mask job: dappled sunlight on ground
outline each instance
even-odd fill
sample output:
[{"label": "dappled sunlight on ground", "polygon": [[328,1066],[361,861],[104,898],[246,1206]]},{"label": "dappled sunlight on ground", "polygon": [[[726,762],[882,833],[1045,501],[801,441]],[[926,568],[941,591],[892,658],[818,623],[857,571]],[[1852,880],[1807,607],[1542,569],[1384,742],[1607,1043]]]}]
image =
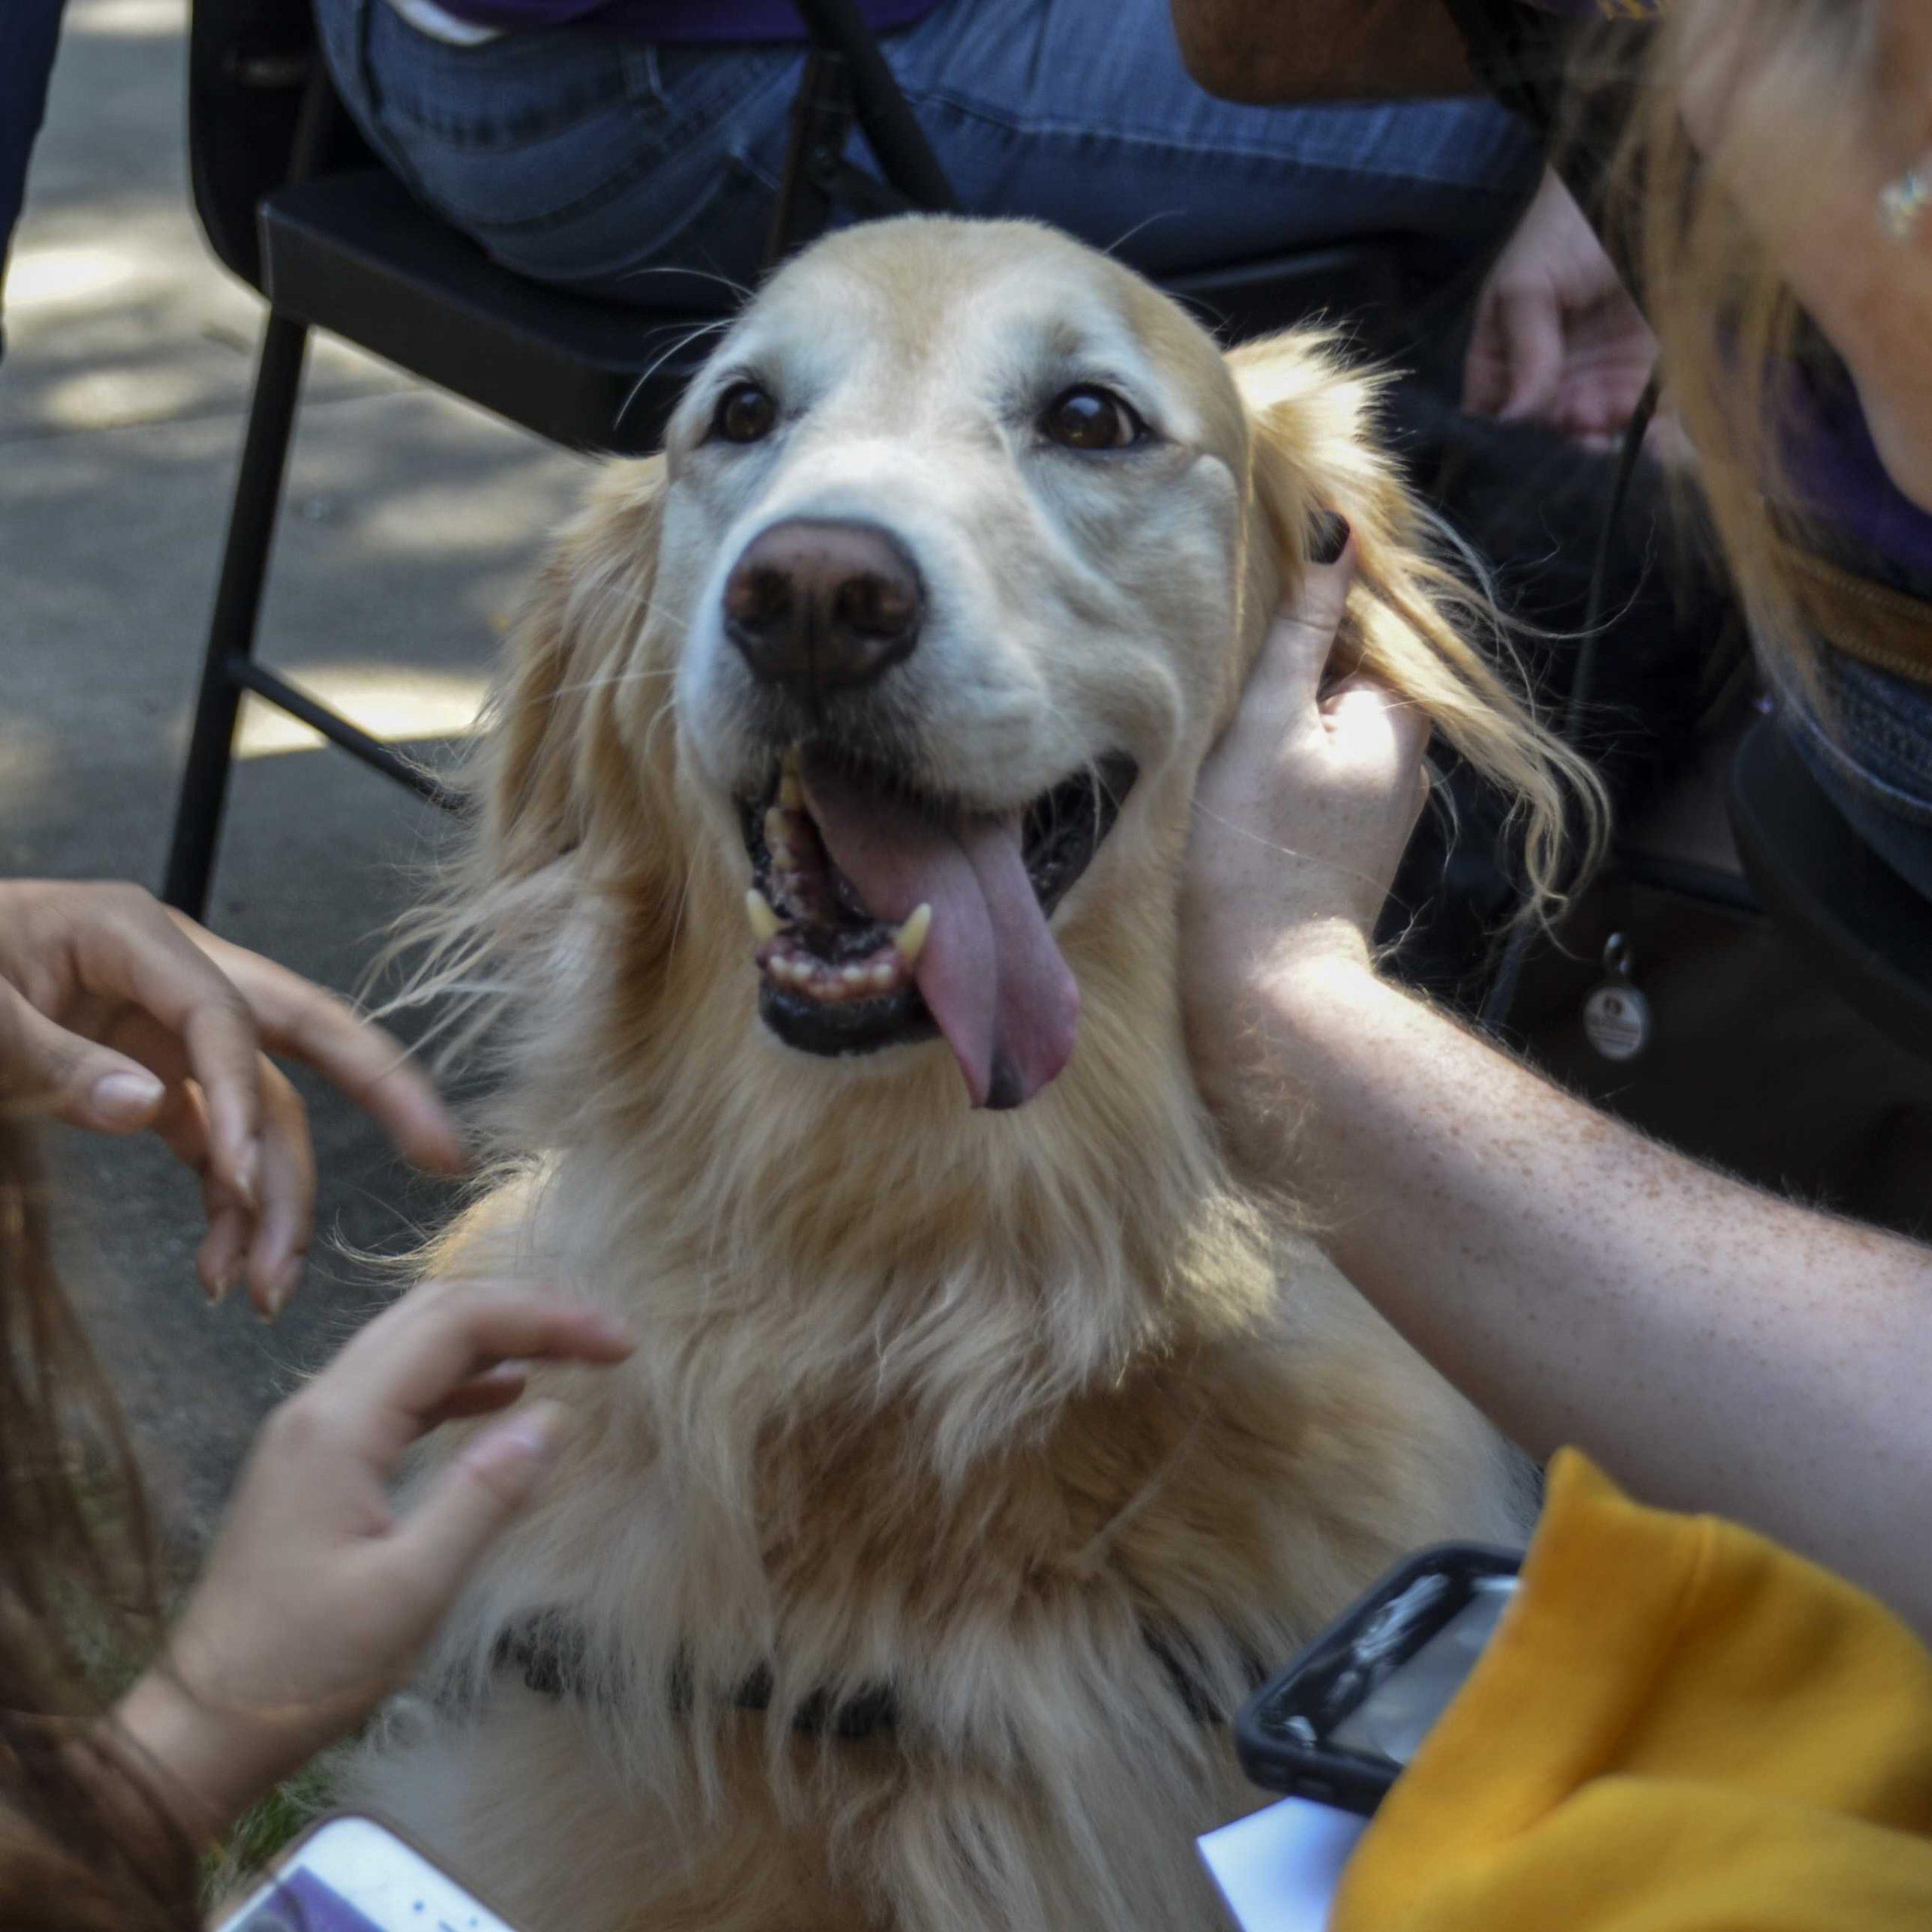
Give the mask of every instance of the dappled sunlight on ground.
[{"label": "dappled sunlight on ground", "polygon": [[65,29],[66,33],[135,38],[178,35],[185,29],[186,12],[184,0],[74,0],[69,8]]},{"label": "dappled sunlight on ground", "polygon": [[[387,744],[422,740],[468,737],[473,734],[488,686],[485,678],[378,665],[346,664],[306,669],[299,665],[285,667],[283,674],[306,694],[345,716],[369,735]],[[317,748],[325,743],[319,734],[273,707],[251,697],[245,701],[237,743],[237,756],[248,759]]]},{"label": "dappled sunlight on ground", "polygon": [[[25,217],[14,241],[6,288],[8,354],[0,374],[0,441],[238,409],[245,405],[261,321],[260,300],[218,266],[202,240],[189,205],[182,129],[185,88],[186,0],[70,0],[45,132],[35,153]],[[318,342],[312,361],[311,398],[400,388],[403,377],[344,345]]]},{"label": "dappled sunlight on ground", "polygon": [[94,305],[108,297],[125,300],[140,278],[140,264],[126,248],[98,245],[35,248],[24,245],[9,269],[6,294],[10,323],[17,331],[24,320],[44,311],[57,315],[65,310]]}]

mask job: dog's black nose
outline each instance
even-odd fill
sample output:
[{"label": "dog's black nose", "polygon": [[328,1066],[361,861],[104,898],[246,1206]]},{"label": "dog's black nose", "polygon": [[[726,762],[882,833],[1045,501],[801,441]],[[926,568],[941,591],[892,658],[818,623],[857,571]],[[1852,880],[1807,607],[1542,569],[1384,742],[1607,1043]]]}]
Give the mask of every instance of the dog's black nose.
[{"label": "dog's black nose", "polygon": [[794,518],[774,525],[750,543],[730,574],[722,595],[726,630],[758,678],[813,697],[866,685],[910,653],[918,640],[924,600],[917,571],[898,543],[882,528],[859,522]]}]

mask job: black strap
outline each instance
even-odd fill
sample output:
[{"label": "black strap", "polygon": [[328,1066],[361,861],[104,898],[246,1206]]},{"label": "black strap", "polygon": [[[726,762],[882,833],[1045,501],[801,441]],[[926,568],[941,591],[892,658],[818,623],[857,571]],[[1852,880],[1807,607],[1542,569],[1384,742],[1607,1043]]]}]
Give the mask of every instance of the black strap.
[{"label": "black strap", "polygon": [[[1612,220],[1609,189],[1614,163],[1638,98],[1646,48],[1656,21],[1641,17],[1587,21],[1537,6],[1532,0],[1442,0],[1462,34],[1473,70],[1500,101],[1527,119],[1549,146],[1551,161],[1600,235],[1629,286],[1641,297],[1635,241]],[[1589,69],[1579,71],[1586,51]]]},{"label": "black strap", "polygon": [[[517,1671],[532,1693],[553,1702],[586,1696],[590,1647],[583,1630],[559,1613],[546,1611],[509,1627],[500,1635],[493,1654],[496,1667]],[[852,1742],[894,1727],[897,1716],[897,1694],[888,1683],[867,1684],[843,1697],[823,1686],[804,1699],[792,1715],[792,1729],[803,1736],[829,1736]],[[729,1700],[734,1709],[761,1712],[769,1709],[775,1687],[769,1666],[760,1665],[734,1687]],[[681,1660],[672,1666],[669,1687],[670,1709],[679,1715],[688,1713],[696,1701],[688,1664]]]},{"label": "black strap", "polygon": [[1574,23],[1567,18],[1538,9],[1525,0],[1442,0],[1463,35],[1473,71],[1505,105],[1526,117],[1546,140],[1554,136],[1560,117],[1567,62]]},{"label": "black strap", "polygon": [[[532,1693],[552,1702],[586,1696],[589,1646],[584,1631],[560,1612],[543,1612],[511,1626],[500,1635],[493,1654],[497,1667],[517,1671]],[[812,1691],[792,1712],[792,1729],[800,1735],[857,1741],[896,1727],[900,1712],[896,1690],[891,1683],[867,1684],[841,1697],[828,1686]],[[1202,1724],[1224,1725],[1230,1718],[1208,1684],[1193,1646],[1180,1632],[1164,1633],[1150,1626],[1143,1628],[1143,1640],[1164,1670],[1189,1717]],[[775,1688],[770,1667],[760,1664],[734,1687],[730,1701],[734,1708],[753,1712],[768,1711]],[[669,1702],[673,1712],[688,1715],[695,1701],[689,1666],[681,1660],[671,1668]],[[1264,1681],[1269,1666],[1243,1647],[1250,1687]]]}]

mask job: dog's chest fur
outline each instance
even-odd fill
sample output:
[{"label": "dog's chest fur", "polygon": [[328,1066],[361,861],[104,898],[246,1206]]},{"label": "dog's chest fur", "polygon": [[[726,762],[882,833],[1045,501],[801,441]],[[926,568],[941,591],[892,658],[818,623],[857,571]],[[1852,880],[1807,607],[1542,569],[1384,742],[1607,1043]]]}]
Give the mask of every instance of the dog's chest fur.
[{"label": "dog's chest fur", "polygon": [[[1023,1403],[990,1371],[950,1391],[860,1348],[793,1355],[783,1297],[666,1271],[625,1297],[641,1334],[637,1361],[609,1381],[572,1393],[578,1435],[552,1491],[466,1604],[435,1669],[478,1672],[469,1696],[403,1719],[363,1764],[363,1784],[539,1927],[894,1926],[911,1932],[1026,1923],[1158,1927],[1203,1923],[1209,1908],[1189,1840],[1251,1801],[1233,1768],[1224,1720],[1252,1681],[1406,1548],[1444,1535],[1505,1534],[1510,1514],[1497,1447],[1466,1411],[1321,1266],[1299,1248],[1279,1259],[1290,1288],[1244,1320],[1173,1324],[1108,1377]],[[534,1614],[565,1620],[573,1669],[540,1690],[502,1663],[502,1634]],[[932,1406],[986,1402],[1024,1423],[989,1438]],[[1016,1340],[1005,1382],[1043,1374]],[[530,1234],[500,1206],[488,1219],[521,1247]]]}]

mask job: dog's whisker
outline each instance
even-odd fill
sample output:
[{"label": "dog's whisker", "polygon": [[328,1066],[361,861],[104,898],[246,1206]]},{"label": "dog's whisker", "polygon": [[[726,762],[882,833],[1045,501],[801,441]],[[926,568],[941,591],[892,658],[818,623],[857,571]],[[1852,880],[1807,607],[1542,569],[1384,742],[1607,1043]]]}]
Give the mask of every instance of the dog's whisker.
[{"label": "dog's whisker", "polygon": [[636,667],[558,685],[545,695],[550,701],[599,690],[615,688],[632,684],[674,678],[678,675],[676,667]]},{"label": "dog's whisker", "polygon": [[1182,211],[1170,209],[1154,211],[1147,214],[1101,249],[1101,252],[1111,257],[1118,258],[1121,250],[1135,237],[1160,220],[1175,219]]},{"label": "dog's whisker", "polygon": [[626,414],[646,386],[667,361],[706,337],[728,328],[734,318],[728,317],[702,322],[683,334],[652,361],[640,375],[615,414],[613,421],[613,429],[620,427]]},{"label": "dog's whisker", "polygon": [[[688,276],[712,282],[748,302],[755,291],[746,284],[718,272],[678,264],[641,266],[625,272],[620,280],[638,280],[655,275]],[[730,318],[708,323],[703,326],[713,328],[728,326]]]},{"label": "dog's whisker", "polygon": [[673,688],[646,724],[644,731],[644,740],[647,749],[654,749],[657,732],[666,719],[675,716],[677,708],[676,693]]},{"label": "dog's whisker", "polygon": [[691,898],[695,875],[695,869],[686,869],[672,923],[669,949],[674,955],[678,948]]}]

